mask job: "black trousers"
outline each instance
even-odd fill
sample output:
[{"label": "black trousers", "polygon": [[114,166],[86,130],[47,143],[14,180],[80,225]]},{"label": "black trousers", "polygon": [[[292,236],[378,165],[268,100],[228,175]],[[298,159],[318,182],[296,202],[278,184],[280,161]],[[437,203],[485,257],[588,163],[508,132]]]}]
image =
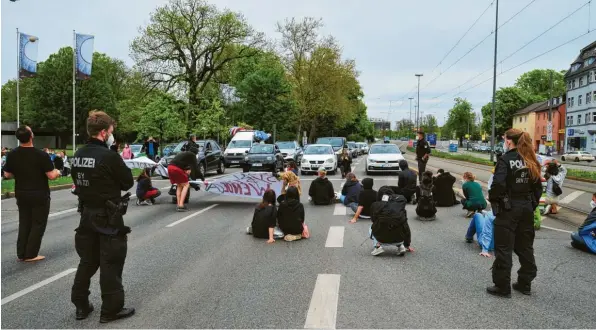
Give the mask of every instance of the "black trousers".
[{"label": "black trousers", "polygon": [[535,234],[533,223],[533,210],[531,201],[522,201],[512,200],[512,210],[502,212],[495,218],[494,225],[494,238],[495,260],[493,264],[492,271],[493,282],[496,286],[506,290],[510,290],[512,262],[512,251],[518,256],[521,267],[518,272],[518,283],[525,285],[530,285],[537,273],[537,267],[535,262],[533,246]]},{"label": "black trousers", "polygon": [[426,165],[427,163],[421,160],[418,160],[418,173],[419,181],[420,183],[422,179],[422,175],[426,170]]},{"label": "black trousers", "polygon": [[412,201],[412,197],[415,193],[416,192],[409,191],[397,186],[390,186],[390,187],[393,191],[395,194],[402,195],[406,198],[407,202],[411,202]]},{"label": "black trousers", "polygon": [[50,198],[36,198],[18,197],[17,202],[19,213],[19,224],[17,244],[17,257],[20,259],[26,259],[35,258],[38,254],[40,249],[41,243],[47,224],[50,206]]},{"label": "black trousers", "polygon": [[78,228],[75,237],[75,247],[80,259],[72,288],[71,297],[71,301],[78,307],[86,307],[89,303],[88,297],[90,293],[89,289],[90,285],[90,280],[100,268],[100,285],[102,301],[101,315],[112,315],[119,312],[123,308],[125,295],[122,284],[122,276],[123,268],[127,252],[127,236],[116,236],[100,234],[90,229],[84,229]]}]

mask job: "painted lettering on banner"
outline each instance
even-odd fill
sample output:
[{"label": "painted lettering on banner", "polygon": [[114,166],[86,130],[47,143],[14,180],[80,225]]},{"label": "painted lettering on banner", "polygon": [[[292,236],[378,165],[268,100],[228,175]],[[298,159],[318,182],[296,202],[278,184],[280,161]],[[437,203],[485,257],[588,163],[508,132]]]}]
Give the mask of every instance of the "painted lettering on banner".
[{"label": "painted lettering on banner", "polygon": [[266,190],[271,189],[275,191],[278,196],[281,192],[282,182],[277,179],[272,173],[264,172],[250,172],[246,173],[234,173],[218,179],[212,182],[208,182],[205,188],[205,191],[213,193],[231,196],[243,197],[261,199]]}]

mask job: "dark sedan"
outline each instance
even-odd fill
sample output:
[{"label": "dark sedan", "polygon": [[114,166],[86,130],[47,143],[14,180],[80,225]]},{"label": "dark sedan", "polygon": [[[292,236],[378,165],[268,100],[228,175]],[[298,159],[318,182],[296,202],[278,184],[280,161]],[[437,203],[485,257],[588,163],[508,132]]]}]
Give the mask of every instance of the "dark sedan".
[{"label": "dark sedan", "polygon": [[243,172],[256,171],[270,171],[275,174],[279,171],[283,171],[284,167],[284,159],[280,150],[276,145],[270,144],[254,144],[249,151],[247,151],[245,158],[246,164],[243,168]]},{"label": "dark sedan", "polygon": [[[215,140],[199,140],[195,142],[199,145],[199,151],[197,158],[199,165],[199,169],[203,175],[204,175],[210,171],[215,171],[219,174],[223,174],[225,170],[223,157],[221,149]],[[159,161],[166,169],[170,161],[180,152],[182,148],[188,141],[182,141],[172,151],[170,155],[164,157]]]}]

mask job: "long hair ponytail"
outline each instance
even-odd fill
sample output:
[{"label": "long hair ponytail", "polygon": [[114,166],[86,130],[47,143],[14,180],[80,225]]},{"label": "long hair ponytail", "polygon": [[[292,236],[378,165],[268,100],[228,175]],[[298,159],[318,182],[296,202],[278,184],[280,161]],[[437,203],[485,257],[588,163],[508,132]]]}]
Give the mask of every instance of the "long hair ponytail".
[{"label": "long hair ponytail", "polygon": [[534,180],[539,180],[541,171],[540,170],[540,166],[536,157],[533,147],[532,140],[529,133],[522,131],[518,129],[513,128],[508,130],[505,134],[506,138],[512,140],[516,146],[518,152],[522,158],[524,162],[530,173],[530,177]]}]

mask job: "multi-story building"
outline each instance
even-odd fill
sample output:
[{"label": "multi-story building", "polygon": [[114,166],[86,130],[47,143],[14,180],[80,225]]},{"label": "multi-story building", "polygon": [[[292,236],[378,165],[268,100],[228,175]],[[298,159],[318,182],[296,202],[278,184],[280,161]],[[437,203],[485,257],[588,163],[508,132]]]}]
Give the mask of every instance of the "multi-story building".
[{"label": "multi-story building", "polygon": [[582,49],[579,55],[573,62],[565,75],[567,86],[566,133],[565,146],[565,152],[578,150],[590,152],[596,156],[596,41]]},{"label": "multi-story building", "polygon": [[369,118],[369,120],[372,124],[373,123],[375,131],[376,130],[389,130],[391,125],[390,121],[385,120],[380,118]]},{"label": "multi-story building", "polygon": [[[542,101],[542,105],[534,110],[535,114],[534,145],[536,151],[539,151],[541,145],[550,147],[551,151],[555,151],[561,154],[563,153],[565,141],[565,124],[566,114],[565,95],[561,96],[555,97],[545,103]],[[552,110],[552,135],[550,144],[547,138],[549,117],[549,111]]]},{"label": "multi-story building", "polygon": [[546,107],[548,101],[542,101],[530,105],[525,108],[519,110],[514,114],[513,118],[512,127],[516,128],[529,133],[532,138],[535,136],[535,127],[536,115],[535,111],[542,107]]}]

